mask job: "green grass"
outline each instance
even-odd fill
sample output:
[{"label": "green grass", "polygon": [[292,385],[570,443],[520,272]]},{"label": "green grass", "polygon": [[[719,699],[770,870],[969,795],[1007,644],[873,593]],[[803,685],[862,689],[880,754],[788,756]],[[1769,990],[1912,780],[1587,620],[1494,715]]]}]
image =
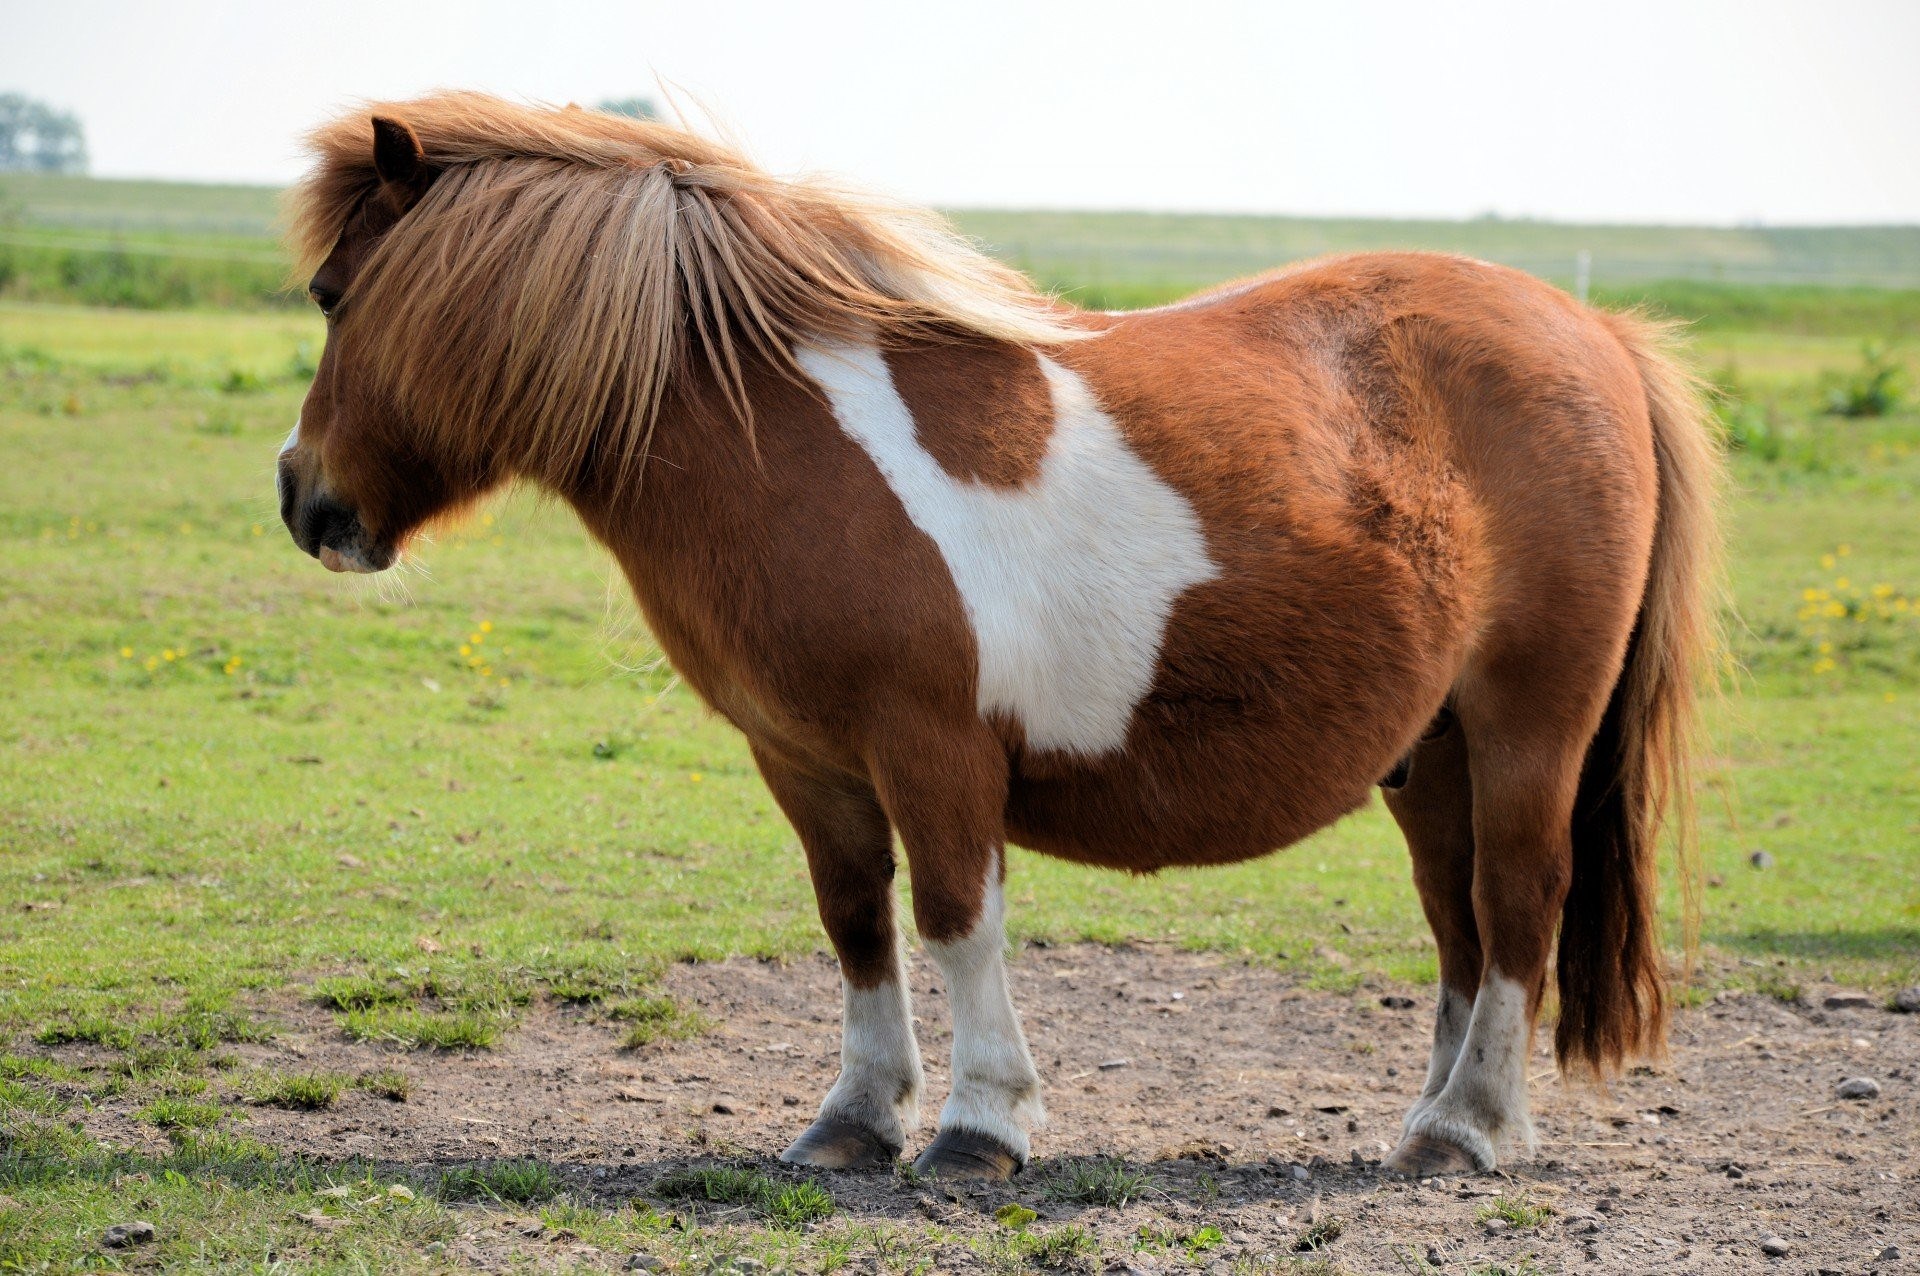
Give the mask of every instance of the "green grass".
[{"label": "green grass", "polygon": [[382,1007],[377,1009],[349,1012],[341,1018],[342,1029],[350,1039],[365,1042],[388,1043],[406,1049],[426,1049],[450,1051],[490,1049],[499,1043],[506,1025],[501,1016],[477,1010],[459,1010],[440,1012]]},{"label": "green grass", "polygon": [[413,1085],[412,1077],[404,1071],[393,1068],[384,1068],[352,1078],[351,1085],[355,1088],[392,1102],[405,1102],[411,1096]]},{"label": "green grass", "polygon": [[1046,1194],[1053,1200],[1076,1204],[1122,1208],[1132,1201],[1141,1199],[1154,1185],[1153,1176],[1115,1159],[1073,1160],[1054,1166],[1045,1187]]},{"label": "green grass", "polygon": [[648,1194],[665,1201],[695,1201],[752,1207],[777,1227],[798,1228],[830,1217],[836,1209],[831,1195],[811,1179],[780,1182],[756,1170],[726,1167],[711,1167],[674,1172],[655,1181],[648,1189]]},{"label": "green grass", "polygon": [[1476,1210],[1476,1221],[1483,1224],[1497,1220],[1514,1229],[1530,1229],[1539,1227],[1553,1215],[1553,1208],[1547,1204],[1533,1202],[1524,1197],[1502,1194]]},{"label": "green grass", "polygon": [[333,1107],[352,1083],[352,1078],[332,1072],[312,1072],[304,1074],[261,1074],[247,1089],[247,1098],[256,1104],[296,1110],[320,1110]]},{"label": "green grass", "polygon": [[638,1049],[662,1040],[684,1040],[698,1035],[710,1026],[710,1021],[698,1011],[683,1007],[670,998],[655,996],[639,996],[604,1008],[608,1016],[627,1025],[622,1036],[622,1046],[628,1049]]},{"label": "green grass", "polygon": [[136,1112],[136,1118],[164,1129],[187,1129],[210,1128],[218,1125],[227,1115],[227,1110],[218,1103],[198,1101],[174,1096],[164,1096],[154,1100]]},{"label": "green grass", "polygon": [[456,1167],[441,1174],[436,1190],[441,1199],[449,1201],[470,1201],[479,1200],[516,1204],[531,1204],[551,1200],[560,1194],[564,1185],[554,1170],[545,1163],[526,1159],[514,1159],[484,1165]]}]

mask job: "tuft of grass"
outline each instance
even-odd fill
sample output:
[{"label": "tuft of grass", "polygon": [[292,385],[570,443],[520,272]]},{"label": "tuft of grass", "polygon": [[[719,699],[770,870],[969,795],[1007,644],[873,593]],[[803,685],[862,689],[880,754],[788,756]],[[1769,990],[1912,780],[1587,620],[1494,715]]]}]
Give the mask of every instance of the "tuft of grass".
[{"label": "tuft of grass", "polygon": [[78,1043],[96,1044],[110,1049],[129,1050],[135,1045],[136,1035],[133,1029],[99,1015],[78,1015],[42,1028],[33,1037],[37,1043],[51,1046]]},{"label": "tuft of grass", "polygon": [[1077,1204],[1122,1208],[1132,1201],[1141,1199],[1156,1183],[1151,1174],[1110,1158],[1066,1162],[1056,1168],[1043,1187],[1050,1199]]},{"label": "tuft of grass", "polygon": [[665,1200],[699,1200],[752,1207],[777,1226],[795,1228],[830,1217],[837,1209],[832,1196],[811,1179],[783,1183],[751,1169],[727,1167],[706,1167],[673,1172],[654,1182],[647,1191]]},{"label": "tuft of grass", "polygon": [[1091,1270],[1091,1260],[1099,1254],[1098,1240],[1085,1228],[1077,1224],[1068,1224],[1040,1234],[1028,1233],[1022,1236],[1017,1243],[1028,1263],[1043,1270],[1064,1271]]},{"label": "tuft of grass", "polygon": [[532,1159],[516,1159],[480,1165],[455,1167],[442,1173],[435,1193],[444,1201],[452,1202],[485,1200],[513,1204],[531,1204],[551,1200],[560,1194],[564,1185],[559,1175],[547,1164]]},{"label": "tuft of grass", "polygon": [[1552,1215],[1553,1211],[1550,1205],[1532,1202],[1523,1197],[1501,1194],[1481,1207],[1476,1214],[1476,1221],[1483,1224],[1495,1220],[1503,1221],[1515,1229],[1528,1229],[1538,1227]]},{"label": "tuft of grass", "polygon": [[489,1049],[498,1044],[506,1021],[503,1015],[475,1010],[427,1011],[412,1008],[380,1007],[349,1012],[341,1020],[343,1031],[353,1040],[365,1042],[387,1042],[408,1049],[466,1050]]},{"label": "tuft of grass", "polygon": [[276,1031],[272,1026],[245,1013],[224,1009],[199,1009],[190,1007],[184,1011],[163,1013],[152,1017],[142,1025],[143,1034],[163,1043],[194,1051],[208,1051],[220,1045],[239,1042],[265,1042],[273,1039]]},{"label": "tuft of grass", "polygon": [[683,1007],[670,997],[642,995],[606,1007],[607,1016],[630,1025],[622,1038],[622,1048],[636,1049],[664,1040],[687,1040],[700,1035],[711,1027],[711,1021],[699,1011]]},{"label": "tuft of grass", "polygon": [[412,1005],[413,998],[411,992],[385,981],[363,976],[344,976],[324,979],[314,983],[310,994],[313,1000],[322,1007],[339,1012],[367,1011],[382,1007]]},{"label": "tuft of grass", "polygon": [[216,1127],[226,1114],[226,1110],[219,1104],[171,1096],[163,1096],[153,1100],[134,1114],[135,1118],[163,1129],[199,1129]]},{"label": "tuft of grass", "polygon": [[1345,1231],[1345,1221],[1339,1217],[1329,1215],[1312,1221],[1295,1239],[1291,1247],[1294,1252],[1304,1253],[1322,1250],[1336,1241]]},{"label": "tuft of grass", "polygon": [[257,1104],[296,1110],[318,1110],[333,1107],[352,1079],[338,1073],[315,1072],[306,1074],[265,1074],[248,1090],[248,1099]]},{"label": "tuft of grass", "polygon": [[413,1084],[410,1076],[403,1071],[393,1068],[385,1068],[355,1077],[351,1084],[355,1088],[393,1102],[405,1102],[410,1096]]},{"label": "tuft of grass", "polygon": [[11,1116],[17,1112],[43,1116],[54,1116],[64,1111],[69,1105],[57,1096],[15,1079],[0,1079],[0,1117]]}]

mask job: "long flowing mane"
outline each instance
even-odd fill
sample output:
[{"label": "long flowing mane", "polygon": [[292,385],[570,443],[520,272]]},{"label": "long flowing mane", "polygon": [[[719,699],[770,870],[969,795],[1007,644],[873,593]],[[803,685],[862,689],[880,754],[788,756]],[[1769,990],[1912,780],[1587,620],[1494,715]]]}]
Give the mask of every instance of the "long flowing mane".
[{"label": "long flowing mane", "polygon": [[529,470],[555,478],[576,474],[589,457],[627,473],[642,464],[669,379],[704,359],[750,431],[752,420],[741,369],[748,353],[790,367],[795,348],[812,342],[953,329],[1030,345],[1071,341],[1088,333],[1022,275],[988,258],[938,217],[813,180],[774,177],[726,146],[678,127],[581,109],[522,106],[484,94],[456,92],[356,109],[320,127],[307,139],[317,164],[289,196],[290,239],[300,279],[315,270],[379,184],[373,161],[372,118],[385,115],[411,126],[437,176],[417,206],[378,243],[341,304],[376,319],[387,336],[368,352],[372,367],[435,432],[512,447]]}]

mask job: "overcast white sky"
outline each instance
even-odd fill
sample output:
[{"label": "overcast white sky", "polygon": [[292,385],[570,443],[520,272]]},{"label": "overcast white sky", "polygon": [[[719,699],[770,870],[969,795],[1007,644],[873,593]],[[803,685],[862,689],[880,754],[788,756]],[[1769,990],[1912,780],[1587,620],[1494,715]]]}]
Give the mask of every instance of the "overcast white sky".
[{"label": "overcast white sky", "polygon": [[555,102],[653,93],[657,74],[712,111],[769,168],[826,170],[915,201],[955,205],[1465,216],[1487,211],[1575,220],[1831,222],[1920,222],[1920,0],[1599,0],[1427,0],[1423,3],[972,0],[962,4],[794,0],[735,3],[335,0],[307,4],[70,0],[10,3],[0,26],[0,91],[19,90],[81,114],[99,175],[283,182],[299,171],[298,134],[350,100],[460,86]]}]

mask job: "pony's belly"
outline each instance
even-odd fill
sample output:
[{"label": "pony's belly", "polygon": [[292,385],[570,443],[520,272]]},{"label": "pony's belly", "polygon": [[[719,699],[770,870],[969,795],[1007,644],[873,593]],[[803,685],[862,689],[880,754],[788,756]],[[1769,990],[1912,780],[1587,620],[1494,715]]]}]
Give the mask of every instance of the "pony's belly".
[{"label": "pony's belly", "polygon": [[1257,734],[1227,729],[1210,738],[1143,739],[1138,731],[1128,750],[1100,759],[1023,758],[1010,782],[1006,836],[1015,844],[1059,858],[1139,872],[1169,867],[1224,864],[1261,856],[1296,842],[1366,804],[1379,777],[1323,759],[1313,763],[1282,749],[1260,749]]}]

